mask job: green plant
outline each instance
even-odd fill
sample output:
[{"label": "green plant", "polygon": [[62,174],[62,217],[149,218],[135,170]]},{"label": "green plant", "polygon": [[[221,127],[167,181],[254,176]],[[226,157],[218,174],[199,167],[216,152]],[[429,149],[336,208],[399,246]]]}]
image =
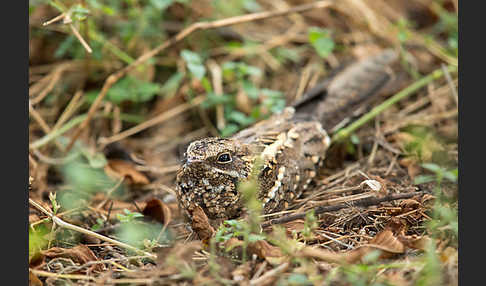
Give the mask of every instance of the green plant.
[{"label": "green plant", "polygon": [[457,182],[458,174],[458,168],[451,169],[447,169],[438,165],[434,163],[423,163],[421,166],[425,169],[434,173],[430,175],[419,175],[415,177],[414,182],[416,184],[421,184],[436,181],[437,183],[437,187],[440,188],[440,185],[444,179],[454,183]]},{"label": "green plant", "polygon": [[326,58],[333,52],[335,45],[333,40],[330,35],[330,31],[326,29],[322,29],[317,27],[310,27],[308,33],[308,38],[310,43],[314,48],[318,55],[322,58]]},{"label": "green plant", "polygon": [[136,212],[132,212],[127,209],[125,209],[123,210],[124,214],[116,214],[116,218],[122,223],[127,223],[132,222],[137,218],[143,217],[144,215],[140,213]]},{"label": "green plant", "polygon": [[313,231],[318,227],[317,218],[316,218],[314,210],[310,211],[311,212],[306,213],[306,215],[304,223],[304,228],[302,232],[302,237],[303,235],[304,239],[308,240],[313,238]]}]

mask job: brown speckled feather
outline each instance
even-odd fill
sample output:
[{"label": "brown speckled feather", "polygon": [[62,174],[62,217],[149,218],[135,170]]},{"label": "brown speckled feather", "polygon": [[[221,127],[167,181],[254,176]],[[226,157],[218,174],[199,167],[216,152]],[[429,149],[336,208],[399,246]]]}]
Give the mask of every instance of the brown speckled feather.
[{"label": "brown speckled feather", "polygon": [[327,150],[330,144],[330,139],[324,128],[330,128],[349,115],[359,106],[368,101],[390,78],[386,67],[396,59],[396,53],[390,50],[386,50],[377,55],[353,64],[319,87],[319,91],[312,90],[300,100],[282,112],[241,131],[230,138],[206,138],[192,142],[186,152],[185,162],[177,174],[177,196],[182,209],[187,210],[196,205],[200,206],[210,219],[229,219],[239,217],[242,212],[241,196],[237,188],[238,182],[247,179],[257,159],[263,163],[258,177],[260,187],[258,197],[262,203],[265,214],[283,210],[308,187],[323,164]]}]

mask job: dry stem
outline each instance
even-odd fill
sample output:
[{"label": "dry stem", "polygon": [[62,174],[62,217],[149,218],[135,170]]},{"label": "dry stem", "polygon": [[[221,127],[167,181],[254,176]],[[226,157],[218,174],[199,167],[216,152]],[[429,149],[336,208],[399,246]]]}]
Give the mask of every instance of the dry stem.
[{"label": "dry stem", "polygon": [[46,215],[52,219],[53,223],[63,228],[69,229],[75,231],[91,236],[95,237],[99,239],[116,245],[123,248],[128,249],[141,254],[146,255],[152,258],[156,258],[156,255],[146,252],[135,247],[119,241],[113,239],[99,234],[94,232],[66,222],[54,215],[39,204],[33,200],[29,198],[29,203],[35,207]]}]

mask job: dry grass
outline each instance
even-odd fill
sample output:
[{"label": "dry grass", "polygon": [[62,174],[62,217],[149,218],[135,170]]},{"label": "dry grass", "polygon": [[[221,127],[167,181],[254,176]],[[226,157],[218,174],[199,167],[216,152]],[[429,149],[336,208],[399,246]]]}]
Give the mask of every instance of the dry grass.
[{"label": "dry grass", "polygon": [[[29,259],[31,283],[35,285],[59,285],[62,281],[76,285],[203,285],[457,285],[457,114],[457,51],[453,48],[457,35],[457,1],[387,1],[383,0],[363,1],[232,1],[233,7],[219,1],[174,1],[166,8],[156,8],[155,1],[135,1],[123,4],[73,0],[57,3],[58,9],[47,4],[31,3],[30,23],[29,112],[29,147],[30,201]],[[178,209],[174,191],[174,179],[184,147],[194,139],[242,128],[268,115],[281,98],[291,103],[342,65],[390,47],[401,52],[400,63],[393,67],[393,79],[374,104],[349,120],[354,122],[334,134],[335,143],[329,153],[325,168],[314,185],[287,210],[276,215],[294,215],[319,207],[345,205],[339,210],[297,217],[276,227],[265,226],[265,221],[277,217],[268,215],[228,224],[222,229],[208,229],[206,240],[190,229]],[[308,38],[311,27],[325,28],[334,47],[327,56],[321,57]],[[356,204],[359,199],[391,197],[405,194],[417,194],[408,198],[363,207]],[[191,66],[182,54],[184,50],[196,53]],[[277,90],[283,96],[267,104]],[[230,73],[228,62],[241,63]],[[253,14],[249,13],[256,2],[260,8]],[[262,117],[250,117],[257,108]],[[197,76],[204,66],[204,77]]]}]

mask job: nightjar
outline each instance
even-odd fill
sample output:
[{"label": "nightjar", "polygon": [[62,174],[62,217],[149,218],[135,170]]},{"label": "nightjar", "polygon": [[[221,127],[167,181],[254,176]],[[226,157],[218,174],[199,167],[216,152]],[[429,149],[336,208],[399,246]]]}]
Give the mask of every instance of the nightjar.
[{"label": "nightjar", "polygon": [[337,74],[303,95],[299,101],[284,109],[284,111],[243,130],[229,138],[206,138],[192,142],[187,148],[183,164],[177,174],[177,182],[176,191],[180,207],[190,216],[190,209],[197,205],[201,207],[209,219],[230,219],[239,217],[243,210],[241,195],[238,189],[238,183],[248,178],[257,159],[262,163],[258,171],[259,199],[263,206],[264,214],[284,210],[307,189],[323,164],[331,140],[326,130],[332,127],[365,103],[387,83],[390,77],[388,66],[397,59],[397,54],[392,50],[385,50],[376,55],[354,63]]}]

